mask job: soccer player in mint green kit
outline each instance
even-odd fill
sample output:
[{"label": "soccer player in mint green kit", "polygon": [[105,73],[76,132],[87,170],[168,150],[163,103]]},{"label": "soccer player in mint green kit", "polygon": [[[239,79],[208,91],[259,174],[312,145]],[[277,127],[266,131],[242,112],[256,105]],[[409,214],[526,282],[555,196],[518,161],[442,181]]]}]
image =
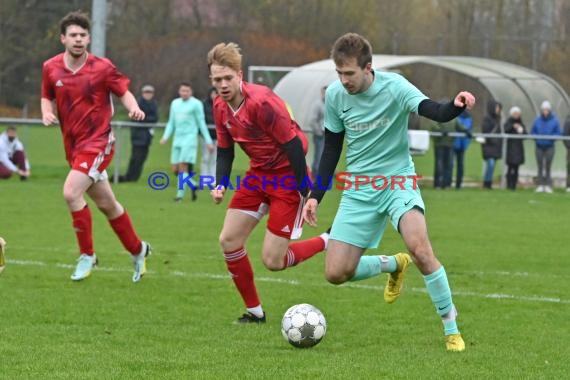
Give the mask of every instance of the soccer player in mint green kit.
[{"label": "soccer player in mint green kit", "polygon": [[[458,116],[466,108],[471,109],[475,103],[475,97],[470,92],[460,92],[452,102],[444,104],[433,102],[399,74],[372,70],[372,50],[368,41],[358,34],[350,33],[342,36],[334,43],[331,54],[340,79],[327,87],[325,102],[325,146],[318,173],[323,185],[313,191],[303,210],[303,218],[312,226],[316,225],[316,211],[338,162],[345,137],[347,141],[347,171],[351,176],[352,186],[344,191],[333,223],[327,250],[325,274],[328,281],[335,284],[366,279],[384,273],[389,273],[384,293],[385,301],[392,304],[400,294],[405,272],[412,259],[423,275],[429,295],[443,323],[447,351],[462,351],[466,348],[456,323],[457,311],[453,303],[450,289],[444,268],[434,255],[428,236],[424,212],[425,207],[416,181],[414,165],[409,154],[407,134],[408,115],[413,112],[438,122],[446,122]],[[378,246],[388,221],[398,230],[411,255],[399,253],[393,256],[376,256],[362,255],[366,249]],[[383,176],[387,183],[380,179],[375,182],[355,186],[355,176]]]},{"label": "soccer player in mint green kit", "polygon": [[[174,134],[172,146],[171,159],[174,173],[185,173],[192,172],[196,160],[198,148],[198,132],[199,130],[206,142],[206,146],[209,151],[213,151],[214,147],[205,122],[205,116],[202,102],[192,96],[192,89],[189,83],[182,82],[179,87],[179,97],[171,102],[169,117],[163,136],[159,144],[164,145],[172,134]],[[174,200],[178,202],[182,201],[185,193],[185,189],[178,189]],[[192,201],[196,200],[196,191],[192,190]],[[199,185],[192,180],[194,187]]]}]

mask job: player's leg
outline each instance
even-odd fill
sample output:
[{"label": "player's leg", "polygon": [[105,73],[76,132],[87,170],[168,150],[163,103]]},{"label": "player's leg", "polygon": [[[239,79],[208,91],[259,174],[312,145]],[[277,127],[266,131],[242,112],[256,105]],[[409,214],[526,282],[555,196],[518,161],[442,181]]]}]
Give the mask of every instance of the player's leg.
[{"label": "player's leg", "polygon": [[7,179],[11,177],[13,173],[9,168],[4,165],[5,164],[0,163],[0,179]]},{"label": "player's leg", "polygon": [[[97,264],[97,259],[93,248],[92,225],[92,218],[90,210],[84,198],[84,194],[93,183],[93,180],[85,172],[74,169],[72,169],[68,174],[63,187],[63,195],[71,214],[73,227],[75,232],[80,254],[76,268],[71,277],[72,280],[77,281],[81,280],[87,277],[91,274],[92,268]],[[81,161],[80,166],[84,162],[88,162],[89,158],[85,158],[85,161]],[[87,164],[80,167],[83,169]]]},{"label": "player's leg", "polygon": [[302,211],[304,204],[304,200],[297,191],[293,191],[267,185],[265,191],[269,199],[269,217],[262,252],[262,257],[264,265],[270,270],[277,271],[296,265],[310,258],[320,252],[326,249],[328,240],[328,233],[325,232],[318,236],[308,239],[292,243],[290,243],[290,239],[298,239],[302,233]]},{"label": "player's leg", "polygon": [[258,223],[263,214],[255,211],[249,211],[229,208],[226,214],[219,240],[224,255],[225,263],[235,285],[243,300],[248,312],[238,319],[238,322],[265,322],[265,317],[257,291],[254,280],[254,273],[246,251],[245,244],[251,232]]},{"label": "player's leg", "polygon": [[6,244],[5,240],[1,237],[0,238],[0,274],[5,268],[6,263],[5,258],[5,254]]},{"label": "player's leg", "polygon": [[178,202],[182,201],[184,197],[187,185],[183,182],[180,181],[180,175],[186,175],[187,172],[188,174],[188,166],[187,164],[183,162],[179,162],[177,165],[177,180],[176,182],[178,185],[175,201]]},{"label": "player's leg", "polygon": [[435,256],[428,237],[426,222],[422,210],[415,208],[404,213],[400,218],[399,229],[403,239],[418,268],[423,275],[428,293],[435,307],[436,311],[440,316],[442,320],[446,337],[446,343],[448,351],[463,351],[465,346],[458,329],[456,321],[457,312],[452,300],[452,296],[446,273],[444,268]]},{"label": "player's leg", "polygon": [[[394,256],[374,255],[363,255],[365,249],[377,247],[382,237],[387,221],[387,215],[379,211],[376,207],[370,205],[380,203],[378,197],[368,202],[343,196],[331,230],[329,244],[327,248],[326,268],[325,273],[328,281],[335,284],[340,284],[347,281],[359,281],[377,276],[381,273],[392,273],[398,271],[399,267],[398,260],[409,257],[405,254],[400,253]],[[405,260],[406,265],[400,270],[403,274],[409,261]]]},{"label": "player's leg", "polygon": [[146,272],[146,258],[151,252],[151,248],[149,244],[141,240],[134,229],[131,219],[128,213],[117,200],[106,177],[106,172],[104,171],[101,178],[90,187],[87,192],[90,197],[95,203],[99,209],[107,218],[112,228],[125,248],[131,255],[134,267],[133,282],[139,282]]}]

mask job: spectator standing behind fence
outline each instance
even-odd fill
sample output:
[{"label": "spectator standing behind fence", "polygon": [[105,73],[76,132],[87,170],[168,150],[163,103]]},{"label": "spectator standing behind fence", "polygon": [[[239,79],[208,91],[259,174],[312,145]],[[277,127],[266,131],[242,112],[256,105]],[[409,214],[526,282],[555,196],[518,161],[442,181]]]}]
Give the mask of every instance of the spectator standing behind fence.
[{"label": "spectator standing behind fence", "polygon": [[[507,188],[514,191],[518,182],[518,174],[519,168],[525,161],[523,140],[519,138],[508,138],[507,143],[506,159],[507,169],[506,179],[507,181]],[[515,106],[510,109],[509,114],[510,115],[504,125],[504,133],[509,134],[519,135],[528,134],[525,126],[521,119],[521,109]]]},{"label": "spectator standing behind fence", "polygon": [[[206,126],[203,105],[201,101],[192,96],[192,89],[189,83],[182,82],[179,87],[179,98],[175,99],[171,102],[169,117],[164,133],[160,142],[161,146],[165,144],[171,135],[175,135],[172,143],[171,162],[175,174],[192,172],[196,159],[198,147],[198,129],[206,141],[208,150],[213,150],[213,144]],[[178,189],[174,202],[182,202],[185,192],[185,188]],[[192,188],[192,201],[197,200],[196,190]],[[199,184],[191,181],[196,188]]]},{"label": "spectator standing behind fence", "polygon": [[[566,192],[570,192],[570,140],[564,140],[564,144],[567,150],[567,159],[566,163],[567,167],[566,188]],[[570,137],[570,114],[569,114],[566,119],[565,121],[563,134],[567,137]]]},{"label": "spectator standing behind fence", "polygon": [[0,136],[0,179],[7,179],[11,177],[13,173],[17,173],[20,177],[21,180],[26,180],[30,174],[28,161],[26,157],[23,145],[17,136],[17,131],[15,127],[9,126]]},{"label": "spectator standing behind fence", "polygon": [[[455,158],[456,172],[456,177],[455,188],[459,190],[462,186],[462,184],[464,173],[464,158],[465,152],[469,146],[471,139],[471,135],[473,128],[473,120],[471,115],[468,110],[464,110],[461,115],[457,117],[457,121],[465,130],[468,136],[464,137],[455,137],[453,144],[453,153]],[[453,167],[453,161],[452,164]]]},{"label": "spectator standing behind fence", "polygon": [[318,183],[316,178],[318,169],[324,146],[324,106],[326,86],[321,88],[319,99],[315,101],[312,107],[311,114],[310,125],[312,133],[313,143],[313,158],[311,170],[314,181]]},{"label": "spectator standing behind fence", "polygon": [[[535,139],[536,151],[535,150],[538,171],[537,176],[537,185],[536,192],[541,192],[552,193],[551,167],[555,151],[555,140],[549,139]],[[561,132],[559,122],[552,110],[550,102],[546,100],[541,103],[540,113],[534,121],[531,131],[532,135],[560,136]]]},{"label": "spectator standing behind fence", "polygon": [[[130,127],[131,139],[131,156],[126,174],[119,177],[119,182],[135,182],[139,179],[143,169],[144,164],[148,156],[150,146],[152,142],[153,134],[153,129],[150,127]],[[154,98],[155,90],[152,85],[144,85],[141,90],[141,96],[137,102],[141,110],[145,113],[145,117],[142,123],[154,123],[158,122],[158,104]]]},{"label": "spectator standing behind fence", "polygon": [[[445,189],[451,186],[453,165],[453,150],[454,138],[448,135],[451,132],[465,132],[469,135],[471,134],[460,124],[455,120],[444,123],[437,123],[432,126],[432,131],[441,133],[441,136],[434,136],[434,150],[435,154],[434,175],[434,188],[440,188]],[[448,98],[440,101],[442,103],[449,103]]]},{"label": "spectator standing behind fence", "polygon": [[209,91],[208,96],[203,100],[205,119],[206,123],[211,141],[212,139],[213,150],[207,149],[207,142],[203,136],[201,140],[202,144],[201,148],[202,156],[200,169],[201,175],[215,178],[216,172],[216,157],[217,153],[216,144],[217,139],[215,126],[213,112],[213,102],[217,94],[216,89],[212,87]]},{"label": "spectator standing behind fence", "polygon": [[[492,187],[493,176],[496,160],[501,159],[502,153],[501,138],[487,137],[482,142],[482,154],[485,165],[484,174],[484,180],[483,187],[490,190]],[[487,104],[487,112],[484,118],[481,129],[483,134],[496,134],[500,133],[502,104],[494,100],[489,100]]]}]

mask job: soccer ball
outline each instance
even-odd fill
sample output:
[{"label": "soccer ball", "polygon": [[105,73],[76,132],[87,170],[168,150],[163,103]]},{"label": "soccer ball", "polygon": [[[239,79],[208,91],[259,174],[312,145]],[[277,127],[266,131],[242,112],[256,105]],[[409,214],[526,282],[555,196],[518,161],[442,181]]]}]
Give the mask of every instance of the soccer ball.
[{"label": "soccer ball", "polygon": [[308,348],[317,345],[322,339],[326,332],[326,321],[324,316],[319,309],[309,304],[301,304],[290,307],[285,313],[282,320],[282,336],[292,345],[299,348]]}]

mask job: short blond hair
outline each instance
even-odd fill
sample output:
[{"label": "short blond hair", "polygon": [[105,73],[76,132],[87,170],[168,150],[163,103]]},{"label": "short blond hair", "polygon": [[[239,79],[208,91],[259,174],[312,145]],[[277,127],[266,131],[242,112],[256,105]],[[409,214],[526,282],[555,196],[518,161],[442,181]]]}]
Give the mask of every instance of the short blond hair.
[{"label": "short blond hair", "polygon": [[207,56],[208,68],[215,64],[216,65],[225,66],[230,68],[236,71],[240,71],[242,68],[242,56],[240,47],[235,43],[232,42],[228,43],[220,43],[216,45],[209,51]]}]

